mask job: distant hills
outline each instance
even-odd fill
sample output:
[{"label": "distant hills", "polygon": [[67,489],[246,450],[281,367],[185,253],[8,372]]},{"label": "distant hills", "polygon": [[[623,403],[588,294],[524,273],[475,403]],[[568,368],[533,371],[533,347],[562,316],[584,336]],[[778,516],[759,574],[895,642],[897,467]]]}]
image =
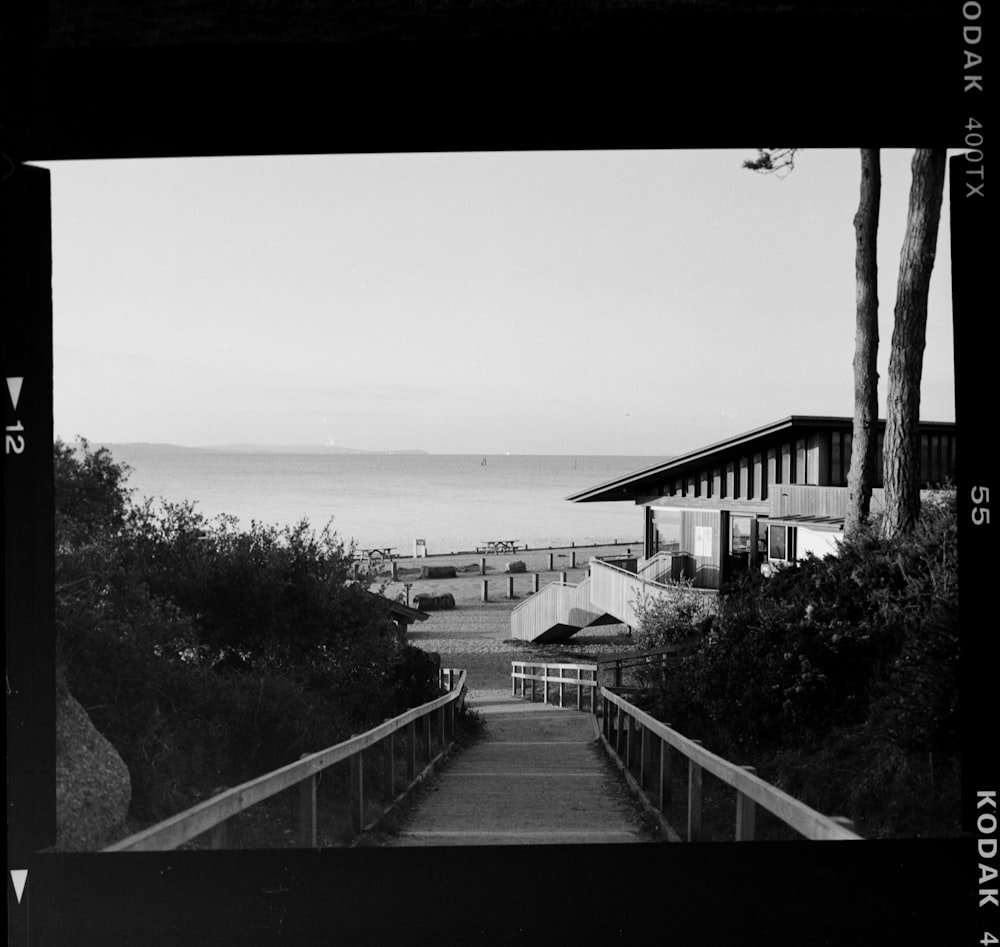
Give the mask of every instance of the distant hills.
[{"label": "distant hills", "polygon": [[254,454],[306,454],[321,455],[344,454],[357,454],[428,455],[430,451],[414,449],[394,450],[368,450],[327,445],[277,445],[233,444],[192,447],[164,443],[134,442],[112,443],[108,442],[93,446],[105,447],[114,452],[115,449],[142,450],[148,453],[167,452]]}]

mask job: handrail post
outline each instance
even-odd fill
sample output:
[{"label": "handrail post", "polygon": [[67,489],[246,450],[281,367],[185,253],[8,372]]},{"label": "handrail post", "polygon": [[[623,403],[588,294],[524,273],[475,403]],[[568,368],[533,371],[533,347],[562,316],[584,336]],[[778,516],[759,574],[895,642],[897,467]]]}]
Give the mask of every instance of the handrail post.
[{"label": "handrail post", "polygon": [[841,816],[830,816],[830,820],[847,829],[852,832],[856,833],[855,822],[849,818]]},{"label": "handrail post", "polygon": [[559,672],[559,707],[564,708],[564,670],[561,666],[558,670]]},{"label": "handrail post", "polygon": [[[583,703],[583,687],[582,683],[577,683],[577,707],[578,711],[582,711]],[[582,681],[582,676],[583,672],[581,668],[577,666],[576,673],[577,682]]]},{"label": "handrail post", "polygon": [[391,803],[394,797],[395,783],[394,764],[394,735],[390,734],[383,740],[383,799],[386,804]]},{"label": "handrail post", "polygon": [[228,847],[229,834],[228,829],[228,820],[219,823],[211,829],[209,842],[211,850],[219,850]]},{"label": "handrail post", "polygon": [[627,760],[626,764],[627,768],[630,772],[635,768],[637,753],[637,722],[634,716],[628,712],[627,755]]},{"label": "handrail post", "polygon": [[[753,841],[755,834],[755,825],[756,803],[737,789],[737,802],[735,841]],[[754,775],[757,771],[754,766],[742,766],[741,768]]]},{"label": "handrail post", "polygon": [[512,662],[511,683],[511,697],[517,697],[517,662]]},{"label": "handrail post", "polygon": [[645,788],[650,772],[651,766],[653,735],[647,727],[643,726],[641,729],[640,752],[639,782],[640,787]]},{"label": "handrail post", "polygon": [[417,741],[416,734],[416,721],[412,721],[407,724],[407,745],[406,762],[407,784],[412,783],[416,775],[416,745]]},{"label": "handrail post", "polygon": [[669,743],[661,737],[660,745],[659,788],[659,811],[664,812],[672,797],[671,779],[672,771],[672,749]]},{"label": "handrail post", "polygon": [[[688,812],[687,827],[688,841],[692,842],[700,840],[702,824],[702,768],[694,760],[689,758],[688,763]],[[701,741],[694,740],[690,741],[698,745],[702,745]]]},{"label": "handrail post", "polygon": [[621,758],[622,754],[624,735],[624,729],[622,725],[622,709],[619,704],[615,704],[615,747],[617,755]]},{"label": "handrail post", "polygon": [[430,763],[433,755],[432,740],[432,735],[431,716],[429,711],[422,716],[425,744],[425,758],[427,763]]},{"label": "handrail post", "polygon": [[363,819],[364,813],[364,780],[363,776],[364,762],[364,750],[359,750],[350,757],[350,809],[352,836],[359,835],[364,823]]},{"label": "handrail post", "polygon": [[[315,773],[300,783],[300,847],[313,848],[317,847],[317,778]],[[300,759],[310,755],[307,753],[302,753]]]},{"label": "handrail post", "polygon": [[446,749],[447,745],[447,738],[445,730],[446,720],[446,716],[445,707],[443,706],[438,709],[438,725],[440,740],[440,746],[442,751]]}]

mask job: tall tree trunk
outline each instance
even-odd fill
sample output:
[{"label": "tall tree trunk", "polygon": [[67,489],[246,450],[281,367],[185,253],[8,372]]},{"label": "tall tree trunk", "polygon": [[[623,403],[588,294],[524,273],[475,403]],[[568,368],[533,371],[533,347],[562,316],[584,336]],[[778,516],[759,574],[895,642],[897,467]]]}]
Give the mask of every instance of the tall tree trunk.
[{"label": "tall tree trunk", "polygon": [[854,222],[856,237],[856,334],[853,364],[854,384],[854,408],[851,462],[848,478],[848,495],[845,522],[845,538],[851,539],[868,518],[876,464],[877,422],[878,402],[877,393],[878,311],[876,242],[879,219],[881,181],[879,149],[861,149],[860,201]]},{"label": "tall tree trunk", "polygon": [[891,538],[911,530],[919,514],[919,409],[923,354],[925,346],[928,292],[935,257],[946,164],[945,149],[917,149],[912,160],[912,179],[906,228],[901,255],[888,378],[887,411],[884,445],[884,475],[886,508],[882,529],[884,537]]}]

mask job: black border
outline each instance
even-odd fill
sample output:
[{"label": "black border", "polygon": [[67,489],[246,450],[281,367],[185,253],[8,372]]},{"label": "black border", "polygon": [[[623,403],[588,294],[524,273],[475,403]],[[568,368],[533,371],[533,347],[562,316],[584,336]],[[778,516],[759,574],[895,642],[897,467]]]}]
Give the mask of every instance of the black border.
[{"label": "black border", "polygon": [[[982,103],[962,90],[962,4],[954,1],[934,17],[677,17],[666,30],[444,43],[383,43],[301,47],[15,50],[5,58],[5,154],[14,161],[179,155],[536,149],[741,147],[794,141],[800,147],[963,145],[966,116],[982,112]],[[30,855],[28,888],[19,906],[8,884],[10,943],[363,943],[537,939],[543,930],[590,940],[644,937],[794,944],[925,943],[959,943],[979,932],[975,846],[969,839],[838,845],[654,846],[637,853],[631,846],[128,855]],[[985,403],[984,362],[992,353],[981,337],[977,282],[983,275],[980,207],[953,199],[956,371],[962,483],[988,477],[984,451],[971,450]],[[992,694],[982,688],[983,658],[996,658],[965,616],[977,615],[983,559],[969,567],[967,550],[984,541],[962,524],[963,702],[968,745],[976,749],[974,725],[994,709]],[[996,787],[996,766],[972,754],[969,771]]]}]

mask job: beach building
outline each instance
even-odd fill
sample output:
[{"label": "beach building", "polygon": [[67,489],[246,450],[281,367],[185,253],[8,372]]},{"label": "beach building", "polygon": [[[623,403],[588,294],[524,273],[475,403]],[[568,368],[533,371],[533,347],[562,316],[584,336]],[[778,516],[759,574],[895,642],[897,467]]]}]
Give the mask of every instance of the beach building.
[{"label": "beach building", "polygon": [[[527,604],[511,631],[514,637],[556,641],[587,625],[613,618],[631,625],[636,623],[634,601],[670,580],[689,579],[695,588],[713,591],[745,570],[769,570],[805,557],[833,552],[843,535],[852,441],[852,418],[794,415],[568,496],[573,503],[631,501],[641,508],[644,543],[642,558],[632,561],[592,560],[590,578],[562,593],[548,592],[550,599],[574,597],[575,612]],[[953,422],[920,422],[920,478],[922,491],[954,481],[957,433]],[[873,513],[884,505],[882,458],[885,422],[880,420],[877,431],[877,461],[872,506]],[[594,617],[574,627],[575,619]]]}]

